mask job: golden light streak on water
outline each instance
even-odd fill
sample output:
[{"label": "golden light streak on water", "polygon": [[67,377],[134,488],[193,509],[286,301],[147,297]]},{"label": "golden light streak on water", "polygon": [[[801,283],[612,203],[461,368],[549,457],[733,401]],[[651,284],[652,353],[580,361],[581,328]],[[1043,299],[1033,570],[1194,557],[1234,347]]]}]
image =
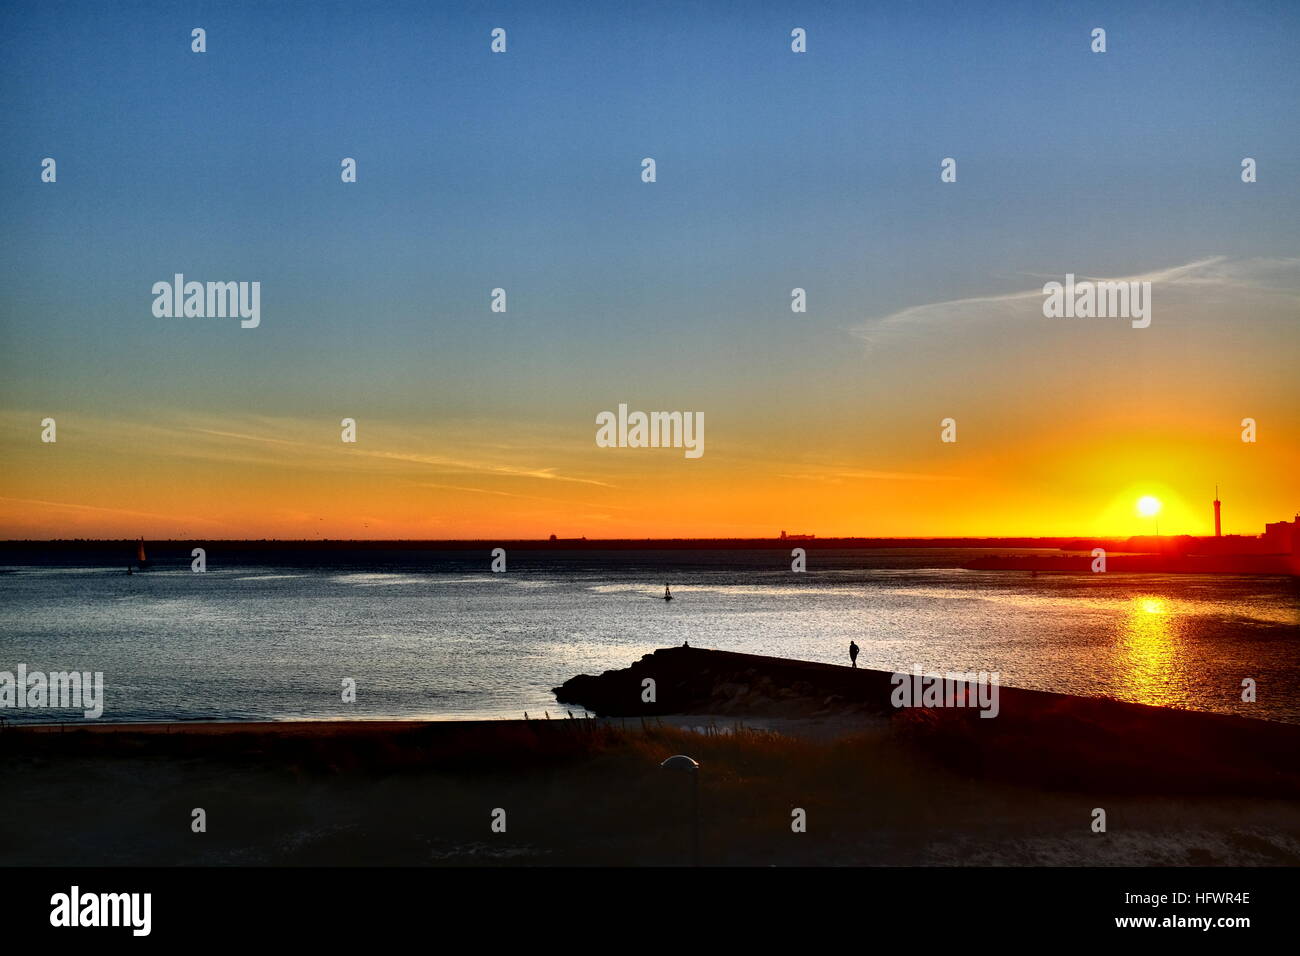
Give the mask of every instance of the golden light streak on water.
[{"label": "golden light streak on water", "polygon": [[1177,619],[1170,606],[1164,599],[1152,596],[1138,596],[1131,599],[1123,625],[1119,647],[1120,669],[1128,690],[1127,699],[1154,705],[1178,704],[1184,696],[1180,681],[1181,653]]}]

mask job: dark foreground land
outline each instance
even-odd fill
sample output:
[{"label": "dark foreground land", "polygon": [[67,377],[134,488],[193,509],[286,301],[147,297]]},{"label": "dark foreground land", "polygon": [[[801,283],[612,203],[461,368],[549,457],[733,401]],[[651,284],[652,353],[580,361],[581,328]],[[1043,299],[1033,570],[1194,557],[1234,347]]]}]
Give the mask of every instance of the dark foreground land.
[{"label": "dark foreground land", "polygon": [[[700,761],[701,856],[703,865],[1294,865],[1300,862],[1300,789],[1294,764],[1299,727],[1004,689],[1000,717],[980,720],[973,711],[881,711],[877,673],[709,651],[674,649],[649,655],[631,669],[566,684],[566,694],[614,693],[648,667],[658,673],[669,705],[697,715],[518,721],[236,723],[26,728],[0,732],[0,865],[229,864],[676,865],[690,863],[691,778],[657,766],[668,755],[685,752]],[[191,832],[193,809],[206,810],[207,833]],[[1106,809],[1107,833],[1092,832],[1093,809]],[[806,812],[807,832],[791,831],[794,809]],[[506,833],[492,832],[493,811],[505,810]],[[827,702],[826,681],[839,687],[841,700]],[[735,683],[751,669],[748,687]]]}]

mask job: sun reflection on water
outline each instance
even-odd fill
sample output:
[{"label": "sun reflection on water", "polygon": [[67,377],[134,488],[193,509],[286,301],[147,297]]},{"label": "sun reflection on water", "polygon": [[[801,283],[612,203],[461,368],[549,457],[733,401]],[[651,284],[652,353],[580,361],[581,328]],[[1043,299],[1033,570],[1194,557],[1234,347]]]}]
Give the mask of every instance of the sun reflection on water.
[{"label": "sun reflection on water", "polygon": [[1154,705],[1180,704],[1185,696],[1180,675],[1182,662],[1177,620],[1169,605],[1162,597],[1139,596],[1131,599],[1122,627],[1119,651],[1120,679],[1124,686],[1123,696],[1127,699]]}]

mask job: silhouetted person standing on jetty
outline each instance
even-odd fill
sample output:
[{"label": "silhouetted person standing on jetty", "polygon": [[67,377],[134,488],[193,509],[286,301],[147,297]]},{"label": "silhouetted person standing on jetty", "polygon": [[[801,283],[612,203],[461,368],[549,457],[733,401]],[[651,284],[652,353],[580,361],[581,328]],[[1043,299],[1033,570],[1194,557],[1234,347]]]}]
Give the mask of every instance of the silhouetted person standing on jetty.
[{"label": "silhouetted person standing on jetty", "polygon": [[859,647],[851,639],[849,647],[849,655],[851,659],[851,666],[856,668],[856,661],[859,651]]}]

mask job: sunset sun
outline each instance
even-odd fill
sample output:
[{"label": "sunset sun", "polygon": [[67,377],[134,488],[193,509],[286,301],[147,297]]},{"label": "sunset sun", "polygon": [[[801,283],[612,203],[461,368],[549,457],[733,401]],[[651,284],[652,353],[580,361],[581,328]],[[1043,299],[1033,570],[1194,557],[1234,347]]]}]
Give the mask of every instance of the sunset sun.
[{"label": "sunset sun", "polygon": [[1153,517],[1159,513],[1162,506],[1160,501],[1156,498],[1152,496],[1143,496],[1137,500],[1137,510],[1140,515],[1144,517]]}]

